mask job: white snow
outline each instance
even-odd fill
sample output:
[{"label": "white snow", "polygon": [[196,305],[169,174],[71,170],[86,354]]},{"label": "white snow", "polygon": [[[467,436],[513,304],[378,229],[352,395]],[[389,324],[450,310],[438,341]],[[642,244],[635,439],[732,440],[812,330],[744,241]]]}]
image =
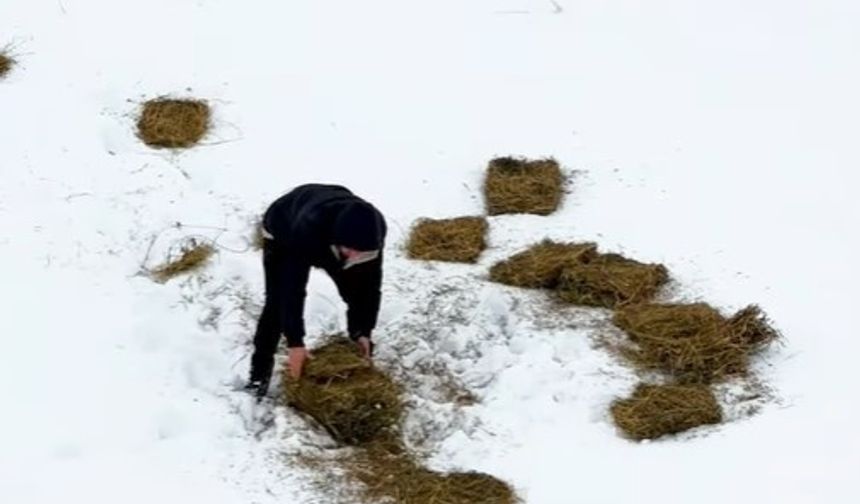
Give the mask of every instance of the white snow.
[{"label": "white snow", "polygon": [[[855,360],[859,348],[853,323],[860,210],[853,193],[860,182],[857,119],[860,115],[860,4],[847,0],[794,1],[588,0],[363,1],[91,0],[0,2],[0,47],[8,43],[19,64],[0,84],[0,280],[0,503],[205,502],[220,503],[328,502],[311,483],[312,476],[285,456],[329,443],[291,410],[255,402],[237,390],[246,375],[254,317],[263,298],[259,256],[247,248],[251,221],[270,201],[296,184],[312,181],[343,183],[382,208],[390,224],[383,309],[378,333],[379,364],[408,382],[411,391],[407,435],[430,453],[434,468],[484,470],[512,483],[528,504],[610,503],[853,502],[860,496],[852,477],[860,468]],[[490,284],[485,277],[490,264],[542,238],[597,241],[603,249],[666,264],[676,281],[675,299],[704,299],[728,311],[759,302],[786,335],[786,344],[758,362],[758,376],[776,392],[757,415],[653,443],[633,443],[620,438],[607,414],[608,404],[636,384],[634,373],[594,344],[607,316],[599,310],[571,309],[557,314],[542,295]],[[506,216],[491,218],[490,248],[475,266],[414,263],[400,250],[414,218],[481,214],[480,179],[489,158],[506,154],[557,157],[573,177],[563,208],[552,217]],[[134,137],[134,115],[140,102],[164,94],[210,99],[216,124],[205,145],[178,154],[150,150]],[[160,285],[138,274],[187,235],[217,240],[220,254],[204,272]],[[306,314],[311,340],[344,326],[343,306],[325,275],[312,276]],[[481,399],[476,406],[459,407],[446,400],[428,370],[446,370]]]}]

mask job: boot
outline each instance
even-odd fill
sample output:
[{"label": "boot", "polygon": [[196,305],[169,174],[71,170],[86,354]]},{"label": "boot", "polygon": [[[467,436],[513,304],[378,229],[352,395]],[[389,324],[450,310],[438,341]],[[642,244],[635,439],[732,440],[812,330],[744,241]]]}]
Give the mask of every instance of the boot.
[{"label": "boot", "polygon": [[244,389],[255,394],[255,396],[259,398],[265,397],[267,393],[274,365],[274,357],[262,358],[255,353],[252,357],[251,367],[249,380]]},{"label": "boot", "polygon": [[253,379],[250,379],[244,388],[247,392],[252,394],[258,398],[262,398],[266,396],[268,390],[269,384],[269,379],[261,379],[257,380]]}]

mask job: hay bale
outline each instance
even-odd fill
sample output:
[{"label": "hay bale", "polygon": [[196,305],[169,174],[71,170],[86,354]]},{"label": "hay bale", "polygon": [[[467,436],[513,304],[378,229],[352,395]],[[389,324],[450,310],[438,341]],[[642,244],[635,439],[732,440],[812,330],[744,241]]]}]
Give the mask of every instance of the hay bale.
[{"label": "hay bale", "polygon": [[336,338],[315,351],[305,367],[302,377],[298,380],[291,379],[285,371],[284,376],[286,403],[315,419],[339,442],[350,445],[360,445],[376,440],[390,438],[397,429],[403,409],[400,387],[381,371],[377,369],[367,360],[361,357],[354,343],[344,338]]},{"label": "hay bale", "polygon": [[628,334],[635,346],[623,349],[624,353],[634,362],[646,369],[663,370],[681,383],[711,383],[731,375],[745,374],[749,368],[749,356],[779,337],[779,333],[768,325],[768,321],[758,307],[752,306],[746,308],[730,319],[726,319],[715,309],[704,303],[692,304],[652,304],[632,305],[621,309],[614,314],[613,323]]},{"label": "hay bale", "polygon": [[0,51],[0,79],[6,76],[13,67],[15,63],[14,59],[4,51]]},{"label": "hay bale", "polygon": [[387,376],[358,354],[355,344],[344,338],[334,338],[314,352],[299,380],[293,380],[284,372],[285,396],[287,403],[317,420],[338,442],[359,447],[335,459],[342,474],[362,483],[364,496],[369,500],[416,504],[465,504],[469,503],[512,504],[518,501],[512,489],[505,483],[489,475],[474,472],[443,474],[423,468],[414,455],[404,447],[397,430],[403,411],[400,388]]},{"label": "hay bale", "polygon": [[616,424],[629,438],[637,440],[657,438],[666,435],[680,432],[703,425],[716,424],[722,422],[722,411],[709,387],[701,385],[657,385],[639,384],[630,398],[616,400],[609,409]]},{"label": "hay bale", "polygon": [[563,177],[558,162],[552,158],[536,160],[528,160],[521,158],[504,157],[490,160],[484,186],[485,199],[489,215],[524,213],[547,215],[555,211],[559,205],[563,192]]},{"label": "hay bale", "polygon": [[415,504],[513,504],[518,502],[516,494],[508,484],[488,474],[476,472],[441,473],[424,468],[407,452],[381,445],[375,445],[362,452],[353,455],[345,464],[348,474],[363,484],[364,496],[372,502],[389,499],[393,502]]},{"label": "hay bale", "polygon": [[602,254],[596,258],[586,263],[580,262],[571,264],[565,267],[560,277],[556,292],[560,299],[574,304],[610,308],[615,308],[629,304],[643,302],[652,298],[669,279],[668,271],[663,265],[641,263],[616,254]]},{"label": "hay bale", "polygon": [[597,246],[593,243],[561,243],[545,240],[492,266],[489,275],[492,281],[508,285],[531,288],[555,288],[564,270],[571,265],[585,263],[597,257]]},{"label": "hay bale", "polygon": [[163,264],[149,271],[151,277],[156,281],[160,283],[164,283],[177,276],[186,273],[202,268],[214,253],[215,249],[210,243],[198,243],[194,238],[181,245],[177,258],[167,261]]},{"label": "hay bale", "polygon": [[144,143],[152,147],[173,148],[185,148],[190,147],[198,143],[209,129],[210,117],[210,108],[206,101],[198,100],[160,98],[144,102],[138,122],[138,135]]},{"label": "hay bale", "polygon": [[616,312],[613,321],[617,326],[625,330],[632,341],[639,342],[656,334],[672,339],[682,339],[694,336],[706,329],[715,328],[722,324],[725,320],[718,310],[705,303],[681,304],[653,304],[649,303],[625,308]]},{"label": "hay bale", "polygon": [[413,259],[474,263],[486,246],[487,220],[483,217],[460,217],[456,218],[436,220],[432,219],[420,219],[412,228],[407,246],[408,256]]}]

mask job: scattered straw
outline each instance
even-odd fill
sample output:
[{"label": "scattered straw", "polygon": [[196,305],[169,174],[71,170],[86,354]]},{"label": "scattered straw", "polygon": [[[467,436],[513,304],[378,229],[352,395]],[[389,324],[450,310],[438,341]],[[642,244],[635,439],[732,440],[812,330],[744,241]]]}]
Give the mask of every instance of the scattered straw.
[{"label": "scattered straw", "polygon": [[482,217],[461,217],[457,218],[437,220],[431,219],[421,219],[413,226],[407,246],[407,251],[410,258],[415,259],[457,262],[474,263],[486,246],[485,238],[488,226],[486,219]]},{"label": "scattered straw", "polygon": [[715,309],[706,304],[647,304],[625,307],[616,312],[613,322],[627,333],[636,345],[622,349],[623,353],[643,368],[661,370],[683,383],[710,383],[732,375],[742,375],[748,372],[750,355],[778,338],[780,334],[769,325],[767,318],[756,305],[746,308],[730,319],[726,319]]},{"label": "scattered straw", "polygon": [[439,473],[422,467],[411,454],[382,444],[375,444],[351,456],[344,463],[348,473],[351,477],[363,484],[363,495],[369,502],[378,502],[387,499],[396,503],[424,504],[513,504],[519,501],[509,485],[493,476],[476,472]]},{"label": "scattered straw", "polygon": [[569,266],[590,261],[597,256],[597,246],[592,243],[558,243],[547,240],[535,245],[528,249],[492,266],[490,270],[490,279],[495,282],[514,286],[534,288],[553,288],[557,286],[562,273]]},{"label": "scattered straw", "polygon": [[389,438],[397,427],[403,410],[400,387],[360,355],[355,344],[342,338],[334,340],[315,351],[305,367],[302,377],[298,380],[291,379],[285,374],[285,398],[287,403],[315,419],[339,442],[350,445],[361,444],[376,440]]},{"label": "scattered straw", "polygon": [[214,254],[215,250],[211,244],[205,243],[198,243],[193,238],[186,243],[182,245],[179,257],[155,268],[150,271],[151,278],[160,283],[163,283],[181,274],[190,272],[203,267],[210,257]]},{"label": "scattered straw", "polygon": [[751,305],[737,312],[728,322],[728,326],[735,339],[747,348],[752,352],[756,351],[765,347],[772,342],[780,339],[781,335],[772,325],[772,323],[759,307],[755,305]]},{"label": "scattered straw", "polygon": [[610,308],[614,308],[633,303],[639,303],[651,299],[662,285],[668,281],[668,270],[661,264],[645,264],[614,254],[604,254],[586,263],[576,262],[567,266],[562,273],[556,291],[559,298],[573,304]]},{"label": "scattered straw", "polygon": [[191,147],[201,140],[209,128],[210,112],[209,105],[203,100],[184,100],[164,98],[159,98],[145,102],[138,123],[138,134],[144,143],[152,147],[181,148]]},{"label": "scattered straw", "polygon": [[492,159],[488,167],[484,188],[487,210],[490,215],[524,213],[547,215],[555,211],[559,205],[563,192],[563,177],[557,161],[553,159],[530,160],[508,157]]},{"label": "scattered straw", "polygon": [[12,68],[15,63],[14,59],[5,52],[0,50],[0,78],[4,78]]},{"label": "scattered straw", "polygon": [[698,426],[721,423],[722,419],[722,412],[710,388],[702,385],[655,385],[639,384],[630,398],[617,400],[612,405],[610,411],[617,426],[629,437],[636,440],[657,438],[664,435],[678,433]]}]

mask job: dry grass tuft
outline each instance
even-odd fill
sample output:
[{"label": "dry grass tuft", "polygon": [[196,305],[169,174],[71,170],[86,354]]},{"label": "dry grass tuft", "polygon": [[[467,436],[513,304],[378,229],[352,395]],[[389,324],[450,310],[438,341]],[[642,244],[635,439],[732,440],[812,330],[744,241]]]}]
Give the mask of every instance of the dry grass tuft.
[{"label": "dry grass tuft", "polygon": [[389,498],[390,502],[416,504],[515,504],[518,500],[512,488],[504,482],[487,474],[475,472],[459,472],[446,474],[432,471],[421,466],[412,455],[395,447],[387,446],[383,444],[375,444],[367,449],[352,455],[345,463],[348,474],[354,479],[363,484],[363,495],[369,502],[379,502]]},{"label": "dry grass tuft", "polygon": [[730,319],[726,319],[715,309],[706,304],[653,304],[631,305],[616,312],[612,322],[627,333],[635,345],[622,349],[623,353],[642,368],[663,371],[681,383],[711,383],[732,375],[742,375],[748,372],[750,355],[777,339],[779,335],[758,307],[752,306],[746,308]]},{"label": "dry grass tuft", "polygon": [[657,438],[661,436],[681,432],[698,426],[721,423],[722,419],[722,411],[709,387],[702,385],[657,385],[639,384],[630,398],[616,400],[612,405],[610,411],[617,426],[630,438],[637,440]]},{"label": "dry grass tuft", "polygon": [[15,64],[15,60],[3,50],[0,50],[0,79],[6,76]]},{"label": "dry grass tuft", "polygon": [[772,325],[772,323],[759,307],[755,305],[751,305],[737,312],[728,322],[728,326],[734,337],[738,341],[752,352],[756,351],[765,347],[772,342],[779,340],[782,335]]},{"label": "dry grass tuft", "polygon": [[179,275],[193,271],[203,267],[208,260],[214,253],[215,249],[211,244],[205,243],[197,243],[196,240],[192,239],[182,245],[178,258],[171,260],[151,270],[150,275],[154,280],[160,283],[164,283],[173,278]]},{"label": "dry grass tuft", "polygon": [[263,233],[263,224],[261,218],[254,221],[251,233],[250,244],[252,249],[258,251],[263,250],[266,239]]},{"label": "dry grass tuft", "polygon": [[316,419],[338,442],[349,445],[359,445],[382,439],[389,439],[395,434],[403,409],[400,387],[368,361],[360,356],[354,343],[344,338],[338,338],[316,350],[304,369],[303,375],[298,381],[284,375],[286,403]]},{"label": "dry grass tuft", "polygon": [[421,219],[413,226],[407,246],[407,251],[410,258],[414,259],[474,263],[486,246],[486,234],[488,227],[487,220],[483,217],[460,217],[449,219]]},{"label": "dry grass tuft", "polygon": [[561,243],[545,240],[507,259],[492,266],[490,270],[490,279],[495,282],[513,286],[533,288],[557,288],[563,271],[573,265],[585,263],[597,257],[597,245],[592,243]]},{"label": "dry grass tuft", "polygon": [[560,203],[563,192],[563,177],[558,163],[555,159],[528,160],[520,158],[504,157],[490,160],[484,186],[485,199],[489,215],[524,213],[547,215],[555,211]]},{"label": "dry grass tuft", "polygon": [[639,303],[650,300],[669,279],[668,270],[661,264],[645,264],[614,254],[603,254],[588,262],[579,262],[568,265],[562,272],[556,292],[560,299],[574,304],[610,308],[617,308],[633,303]]},{"label": "dry grass tuft", "polygon": [[138,123],[138,135],[144,143],[152,147],[173,148],[185,148],[190,147],[198,143],[208,131],[210,122],[210,108],[206,101],[198,100],[187,100],[164,98],[158,98],[144,103]]}]

